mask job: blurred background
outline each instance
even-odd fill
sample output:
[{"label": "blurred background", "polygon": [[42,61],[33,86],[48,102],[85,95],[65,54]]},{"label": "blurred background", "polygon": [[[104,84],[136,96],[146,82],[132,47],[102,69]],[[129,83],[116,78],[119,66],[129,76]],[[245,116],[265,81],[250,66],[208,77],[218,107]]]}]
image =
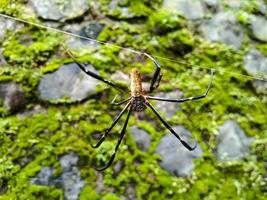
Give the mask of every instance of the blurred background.
[{"label": "blurred background", "polygon": [[[97,200],[212,199],[267,199],[267,21],[267,0],[108,0],[0,0],[0,180],[0,200],[29,200],[36,199]],[[141,52],[147,52],[158,60],[162,68],[163,77],[160,85],[151,96],[171,98],[182,98],[204,94],[210,80],[210,68],[216,69],[212,87],[206,98],[182,103],[171,103],[150,100],[165,120],[191,145],[196,140],[199,146],[193,151],[189,152],[163,125],[149,108],[143,113],[131,114],[126,133],[112,166],[103,172],[96,171],[93,166],[103,166],[108,162],[118,140],[126,115],[122,118],[99,148],[93,149],[89,143],[94,145],[124,107],[109,104],[117,94],[119,100],[129,97],[84,74],[67,54],[63,47],[67,47],[81,63],[85,64],[87,68],[120,85],[126,89],[129,85],[129,75],[133,67],[138,68],[142,74],[143,87],[147,87],[152,77],[155,67],[152,61],[143,56]],[[40,25],[58,29],[65,33],[42,27]],[[6,17],[8,16],[27,21],[27,23]]]}]

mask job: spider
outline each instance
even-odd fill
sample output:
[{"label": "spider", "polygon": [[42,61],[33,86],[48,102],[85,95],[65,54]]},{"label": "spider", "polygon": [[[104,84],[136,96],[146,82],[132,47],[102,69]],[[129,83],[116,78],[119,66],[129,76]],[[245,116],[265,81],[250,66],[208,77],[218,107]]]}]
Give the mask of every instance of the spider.
[{"label": "spider", "polygon": [[[147,53],[143,53],[146,57],[153,61],[155,66],[155,70],[148,91],[146,91],[142,88],[141,75],[140,71],[136,68],[132,69],[130,77],[130,97],[124,100],[119,102],[115,102],[116,97],[112,100],[111,105],[119,105],[126,104],[125,106],[110,126],[95,145],[92,145],[93,148],[98,148],[103,142],[110,132],[120,119],[127,110],[128,110],[127,116],[122,129],[114,151],[108,163],[104,167],[95,169],[101,172],[111,166],[114,160],[122,140],[125,134],[130,115],[133,112],[143,112],[149,107],[154,113],[165,127],[181,142],[184,147],[190,151],[193,151],[197,145],[196,140],[193,146],[191,146],[179,136],[179,134],[175,132],[169,124],[165,121],[154,107],[149,101],[150,100],[162,101],[171,102],[175,102],[179,103],[189,101],[201,99],[206,97],[211,87],[213,78],[214,71],[215,70],[211,69],[211,76],[209,84],[204,93],[200,95],[192,97],[177,99],[173,99],[157,97],[149,96],[147,95],[155,90],[159,85],[162,77],[161,68],[157,60]],[[83,72],[92,77],[103,82],[108,85],[122,92],[129,92],[109,80],[105,79],[101,76],[87,69],[85,65],[77,61],[75,57],[69,50],[64,47],[67,53],[73,60]]]}]

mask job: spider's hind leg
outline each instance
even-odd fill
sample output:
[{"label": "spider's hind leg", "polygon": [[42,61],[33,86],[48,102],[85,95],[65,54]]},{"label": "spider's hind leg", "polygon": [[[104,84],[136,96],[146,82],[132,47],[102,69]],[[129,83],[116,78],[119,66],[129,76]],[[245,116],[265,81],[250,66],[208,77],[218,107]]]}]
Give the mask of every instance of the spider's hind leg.
[{"label": "spider's hind leg", "polygon": [[164,125],[165,127],[169,129],[172,134],[182,143],[184,147],[186,147],[189,151],[193,151],[197,146],[197,142],[194,142],[196,143],[192,146],[191,146],[180,137],[172,128],[159,114],[153,106],[147,101],[147,104],[152,110]]},{"label": "spider's hind leg", "polygon": [[96,145],[92,145],[92,144],[90,145],[94,148],[97,148],[102,144],[106,137],[112,129],[117,123],[122,116],[130,105],[130,101],[124,108],[113,122],[111,125],[102,136],[99,141],[98,141]]},{"label": "spider's hind leg", "polygon": [[107,166],[105,166],[101,168],[97,168],[95,167],[96,170],[101,171],[102,171],[108,168],[109,167],[110,167],[114,160],[117,152],[121,143],[122,140],[126,132],[126,128],[128,123],[130,114],[131,114],[132,108],[131,106],[130,108],[127,115],[126,120],[124,124],[123,128],[121,132],[120,137],[115,148],[114,152],[111,157],[109,161],[106,165]]}]

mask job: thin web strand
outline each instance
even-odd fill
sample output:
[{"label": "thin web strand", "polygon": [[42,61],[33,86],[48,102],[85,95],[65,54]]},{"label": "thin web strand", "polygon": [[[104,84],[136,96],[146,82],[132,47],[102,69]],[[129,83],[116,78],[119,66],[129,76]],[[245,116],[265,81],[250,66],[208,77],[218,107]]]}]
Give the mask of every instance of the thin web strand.
[{"label": "thin web strand", "polygon": [[[122,49],[135,53],[139,55],[143,55],[145,53],[140,51],[132,49],[133,48],[128,48],[117,45],[113,43],[110,43],[101,41],[88,37],[82,36],[77,34],[62,30],[47,26],[33,22],[32,22],[15,17],[10,16],[0,13],[0,16],[13,20],[24,23],[28,24],[41,28],[50,30],[61,33],[71,36],[99,43],[104,45],[111,46],[121,49]],[[191,67],[194,68],[212,69],[215,71],[231,74],[244,77],[261,81],[267,82],[267,80],[264,78],[254,77],[256,76],[245,75],[240,73],[230,72],[226,70],[220,68],[216,68],[200,66],[195,66],[185,62],[172,59],[166,57],[156,56],[152,56],[160,60],[166,60],[174,62],[179,64],[183,64]]]},{"label": "thin web strand", "polygon": [[[180,64],[186,65],[191,67],[198,68],[207,69],[217,71],[219,72],[231,74],[244,77],[247,78],[253,79],[265,82],[267,82],[267,79],[253,76],[243,74],[234,72],[230,72],[221,68],[216,68],[208,67],[193,65],[186,62],[180,61],[173,59],[168,58],[159,56],[152,56],[160,60],[165,60],[173,62]],[[262,74],[265,75],[267,74]]]}]

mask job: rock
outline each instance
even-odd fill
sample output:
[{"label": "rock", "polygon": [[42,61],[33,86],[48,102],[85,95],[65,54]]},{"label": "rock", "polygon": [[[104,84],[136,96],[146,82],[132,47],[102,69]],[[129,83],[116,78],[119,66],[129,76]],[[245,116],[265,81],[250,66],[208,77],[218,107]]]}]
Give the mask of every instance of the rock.
[{"label": "rock", "polygon": [[[173,134],[169,133],[163,137],[160,141],[155,151],[158,154],[162,157],[162,161],[160,162],[160,166],[171,174],[177,176],[183,176],[181,177],[189,176],[191,175],[193,171],[195,166],[194,165],[193,159],[201,157],[203,152],[202,151],[201,147],[198,145],[194,151],[190,151],[184,147],[180,141],[173,135]],[[187,141],[191,138],[191,133],[182,126],[176,126],[172,128],[181,136],[181,138]]]},{"label": "rock", "polygon": [[126,189],[126,200],[136,200],[137,198],[137,196],[134,185],[132,184],[128,184],[128,185]]},{"label": "rock", "polygon": [[207,6],[214,7],[218,7],[219,5],[219,0],[202,0]]},{"label": "rock", "polygon": [[33,6],[38,16],[44,19],[49,20],[63,21],[76,18],[82,16],[85,12],[89,10],[89,5],[87,0],[75,0],[77,1],[71,0],[41,0],[43,1],[37,0],[31,0]]},{"label": "rock", "polygon": [[[81,24],[76,24],[66,25],[64,28],[64,30],[75,34],[90,38],[87,40],[71,36],[68,36],[68,38],[66,42],[68,46],[69,49],[75,49],[88,48],[92,48],[94,49],[98,47],[99,45],[99,43],[95,41],[92,41],[95,40],[96,40],[98,36],[101,32],[104,26],[101,24],[97,22],[90,22],[79,25]],[[88,40],[92,39],[94,40]]]},{"label": "rock", "polygon": [[216,156],[219,161],[229,161],[238,160],[246,157],[249,153],[249,149],[253,139],[251,138],[246,137],[246,136],[244,132],[236,122],[229,120],[228,120],[220,127],[218,136],[217,137],[217,143],[218,141]]},{"label": "rock", "polygon": [[30,181],[31,184],[42,185],[48,185],[46,186],[54,185],[53,175],[54,169],[49,167],[42,167],[40,172],[33,178]]},{"label": "rock", "polygon": [[[7,63],[5,59],[3,53],[3,51],[4,50],[0,49],[0,67],[3,66],[7,65]],[[0,40],[1,40],[1,39],[0,38]]]},{"label": "rock", "polygon": [[2,99],[4,108],[8,111],[12,113],[13,113],[21,109],[25,106],[26,102],[25,94],[24,93],[20,87],[20,86],[14,83],[1,83],[0,86],[0,99]]},{"label": "rock", "polygon": [[224,1],[223,3],[228,7],[229,7],[234,10],[237,10],[241,8],[244,2],[244,0],[236,0],[232,1]]},{"label": "rock", "polygon": [[76,154],[71,152],[70,154],[65,155],[60,158],[60,164],[63,170],[63,172],[66,171],[70,171],[74,165],[74,167],[77,165],[79,157],[78,159],[78,156]]},{"label": "rock", "polygon": [[119,19],[132,19],[136,17],[139,17],[128,9],[130,8],[128,7],[123,7],[119,6],[119,4],[118,0],[111,0],[108,6],[109,14],[110,15]]},{"label": "rock", "polygon": [[15,30],[14,31],[19,29],[23,26],[22,25],[17,23],[16,21],[2,17],[0,15],[0,42],[4,39],[7,30],[11,31]]},{"label": "rock", "polygon": [[203,6],[201,0],[164,0],[163,3],[163,9],[176,13],[178,13],[184,16],[188,19],[193,20],[200,19],[204,17],[205,11]]},{"label": "rock", "polygon": [[[267,80],[267,57],[266,57],[259,52],[259,51],[255,49],[251,49],[245,57],[244,60],[244,65],[247,71],[254,76],[264,78]],[[258,80],[254,80],[253,83],[256,88],[260,91],[262,91],[267,90],[267,82],[265,82]]]},{"label": "rock", "polygon": [[139,149],[141,149],[143,151],[148,151],[149,147],[150,147],[151,139],[150,135],[145,131],[143,129],[139,129],[137,126],[134,126],[130,127],[130,130],[133,137]]},{"label": "rock", "polygon": [[204,37],[205,38],[211,41],[220,42],[230,45],[238,49],[241,48],[244,36],[244,32],[242,27],[236,20],[235,16],[231,13],[227,12],[228,13],[218,13],[212,18],[208,20],[204,20],[200,26],[200,31]]},{"label": "rock", "polygon": [[129,86],[130,84],[130,79],[129,75],[124,73],[121,71],[116,71],[115,73],[111,75],[111,79],[115,82],[119,82],[117,81],[123,82]]},{"label": "rock", "polygon": [[70,154],[62,156],[60,159],[60,163],[63,170],[61,177],[56,181],[60,184],[64,191],[64,195],[66,200],[78,200],[79,194],[85,185],[85,181],[81,178],[79,170],[77,167],[78,160],[78,156],[74,153],[70,153]]},{"label": "rock", "polygon": [[263,17],[254,15],[250,17],[250,23],[251,23],[250,27],[252,31],[254,37],[259,40],[265,42],[267,42],[267,19]]},{"label": "rock", "polygon": [[80,34],[85,37],[90,37],[88,38],[96,39],[102,30],[103,29],[103,25],[95,21],[96,22],[91,22],[84,24],[82,28],[81,29]]},{"label": "rock", "polygon": [[18,113],[17,116],[18,118],[22,120],[23,119],[27,117],[29,117],[33,116],[37,114],[43,113],[47,113],[47,109],[44,107],[40,105],[36,104],[31,110],[26,110],[23,112]]},{"label": "rock", "polygon": [[[40,82],[38,86],[38,90],[40,94],[41,99],[43,100],[58,101],[62,98],[69,98],[74,101],[80,101],[85,99],[88,95],[93,94],[96,92],[95,88],[99,81],[89,76],[82,71],[80,69],[74,62],[70,64],[64,65],[56,71],[52,73],[46,74],[42,77]],[[87,65],[87,69],[96,72],[92,65]]]},{"label": "rock", "polygon": [[120,174],[121,170],[125,167],[125,161],[123,160],[119,160],[114,164],[113,169],[113,176],[116,177]]},{"label": "rock", "polygon": [[51,186],[55,186],[61,187],[64,191],[64,195],[66,200],[78,200],[80,192],[83,188],[85,185],[85,181],[81,178],[79,170],[77,167],[78,160],[78,156],[74,153],[70,153],[66,155],[65,155],[60,158],[60,163],[63,171],[60,177],[56,178],[53,177],[53,173],[54,169],[49,167],[42,167],[41,171],[33,178],[30,181],[31,185],[32,184]]},{"label": "rock", "polygon": [[[179,109],[180,111],[180,105],[179,103],[175,103],[162,101],[154,101],[157,109],[161,112],[164,113],[167,119],[171,118]],[[177,90],[173,91],[166,93],[161,92],[156,94],[155,96],[164,98],[168,98],[175,99],[182,98],[183,93],[180,91]]]}]

